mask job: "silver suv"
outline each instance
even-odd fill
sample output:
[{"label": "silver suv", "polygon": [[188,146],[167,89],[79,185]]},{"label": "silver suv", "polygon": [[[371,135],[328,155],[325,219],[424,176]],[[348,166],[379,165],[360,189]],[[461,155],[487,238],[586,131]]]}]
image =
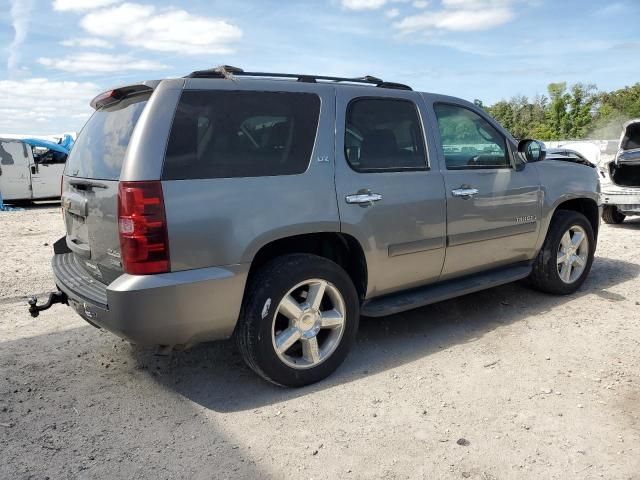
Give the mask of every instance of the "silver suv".
[{"label": "silver suv", "polygon": [[159,345],[165,350],[234,336],[249,367],[278,385],[302,386],[325,378],[343,362],[356,336],[360,315],[380,317],[521,279],[546,292],[567,295],[580,287],[592,266],[599,223],[598,180],[595,168],[558,159],[547,159],[540,143],[529,139],[518,143],[481,108],[457,98],[413,91],[408,87],[371,77],[351,78],[248,72],[229,67],[194,72],[184,78],[145,82],[108,91],[91,101],[96,110],[80,134],[65,168],[62,199],[67,235],[56,243],[52,265],[58,289],[44,306],[30,300],[33,316],[53,303],[67,303],[88,322],[137,343]]}]

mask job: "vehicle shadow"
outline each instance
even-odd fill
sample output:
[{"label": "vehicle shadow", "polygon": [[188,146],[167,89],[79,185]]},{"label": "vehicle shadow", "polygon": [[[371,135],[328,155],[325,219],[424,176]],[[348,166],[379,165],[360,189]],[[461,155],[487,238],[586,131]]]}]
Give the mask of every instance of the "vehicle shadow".
[{"label": "vehicle shadow", "polygon": [[13,202],[5,200],[4,203],[7,207],[18,208],[22,210],[33,210],[46,209],[56,207],[60,207],[60,200],[52,200],[32,202],[20,201]]},{"label": "vehicle shadow", "polygon": [[[269,472],[264,470],[248,448],[231,432],[203,415],[202,409],[180,397],[180,393],[157,384],[147,370],[140,370],[131,364],[128,354],[131,347],[110,334],[102,335],[91,326],[83,326],[10,340],[0,339],[0,447],[2,451],[0,479],[34,478],[191,478],[202,479],[217,478],[214,472],[222,472],[220,478],[269,478]],[[174,372],[186,376],[187,370]]]},{"label": "vehicle shadow", "polygon": [[622,224],[612,225],[608,225],[609,228],[620,229],[629,229],[640,230],[640,217],[636,216],[636,217],[627,218]]},{"label": "vehicle shadow", "polygon": [[522,281],[399,314],[377,319],[362,318],[357,340],[349,356],[340,369],[327,379],[317,384],[299,389],[283,389],[265,382],[246,367],[232,341],[203,344],[168,357],[153,357],[153,350],[132,347],[131,354],[134,360],[153,374],[157,382],[206,408],[221,412],[255,409],[347,383],[397,367],[454,345],[473,341],[496,328],[524,320],[535,321],[535,315],[546,312],[570,300],[593,294],[609,301],[625,300],[622,296],[608,291],[609,288],[637,277],[640,273],[640,264],[600,257],[594,263],[591,274],[579,292],[566,297],[548,295],[532,290]]}]

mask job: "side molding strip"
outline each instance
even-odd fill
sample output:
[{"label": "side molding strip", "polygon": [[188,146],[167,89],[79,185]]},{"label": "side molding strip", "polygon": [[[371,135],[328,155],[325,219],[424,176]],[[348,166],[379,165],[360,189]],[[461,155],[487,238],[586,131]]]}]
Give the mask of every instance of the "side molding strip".
[{"label": "side molding strip", "polygon": [[436,237],[427,239],[404,243],[388,245],[388,256],[391,257],[439,249],[445,247],[445,237]]},{"label": "side molding strip", "polygon": [[492,229],[473,232],[470,232],[448,236],[448,246],[454,246],[461,245],[495,239],[523,234],[535,232],[537,227],[537,222],[525,223]]}]

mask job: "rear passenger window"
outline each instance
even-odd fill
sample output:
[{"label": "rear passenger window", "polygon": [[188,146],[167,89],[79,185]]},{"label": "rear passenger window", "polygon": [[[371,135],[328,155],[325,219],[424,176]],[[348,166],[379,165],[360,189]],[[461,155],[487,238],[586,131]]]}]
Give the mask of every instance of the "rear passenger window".
[{"label": "rear passenger window", "polygon": [[476,113],[464,107],[446,104],[434,104],[447,169],[511,168],[505,137],[486,120]]},{"label": "rear passenger window", "polygon": [[378,99],[365,98],[352,101],[347,108],[345,139],[345,155],[352,168],[359,172],[422,170],[426,169],[426,155],[421,125],[415,104],[410,101],[394,99]]},{"label": "rear passenger window", "polygon": [[170,134],[163,170],[163,179],[169,180],[287,175],[303,173],[307,169],[313,148],[319,119],[320,101],[318,95],[303,93],[257,92],[233,91],[185,91],[180,100]]}]

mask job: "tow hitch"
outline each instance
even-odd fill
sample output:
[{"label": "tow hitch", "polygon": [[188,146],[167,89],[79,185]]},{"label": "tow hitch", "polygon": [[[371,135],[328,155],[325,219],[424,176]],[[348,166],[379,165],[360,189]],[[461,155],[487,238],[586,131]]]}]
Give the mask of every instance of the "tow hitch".
[{"label": "tow hitch", "polygon": [[49,309],[53,304],[59,303],[68,305],[68,297],[64,292],[60,291],[50,292],[47,302],[41,305],[37,305],[38,301],[36,297],[30,297],[28,300],[29,308],[29,312],[32,317],[38,317],[40,312],[41,311]]}]

